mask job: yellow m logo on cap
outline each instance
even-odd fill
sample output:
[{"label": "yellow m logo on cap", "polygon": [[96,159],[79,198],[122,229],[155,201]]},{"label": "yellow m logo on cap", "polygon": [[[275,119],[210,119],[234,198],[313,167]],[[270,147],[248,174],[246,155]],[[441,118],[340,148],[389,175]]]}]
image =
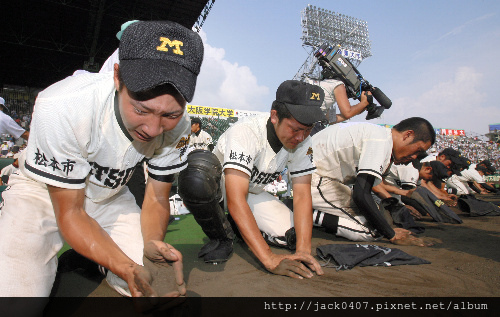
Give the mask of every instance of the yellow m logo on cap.
[{"label": "yellow m logo on cap", "polygon": [[313,99],[314,101],[314,99],[319,101],[320,99],[320,93],[314,93],[313,91],[311,98],[309,99]]},{"label": "yellow m logo on cap", "polygon": [[175,54],[180,55],[184,55],[183,51],[181,51],[180,47],[183,46],[183,42],[182,42],[178,40],[171,41],[170,39],[164,37],[160,37],[160,41],[163,43],[159,46],[157,46],[157,50],[166,52],[169,50],[167,46],[167,45],[171,48],[175,48],[171,51]]}]

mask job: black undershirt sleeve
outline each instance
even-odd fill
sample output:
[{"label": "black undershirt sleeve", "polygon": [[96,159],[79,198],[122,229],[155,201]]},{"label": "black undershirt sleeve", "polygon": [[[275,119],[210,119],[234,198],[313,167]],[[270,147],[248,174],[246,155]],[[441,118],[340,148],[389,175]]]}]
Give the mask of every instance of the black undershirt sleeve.
[{"label": "black undershirt sleeve", "polygon": [[480,183],[481,186],[488,191],[496,193],[497,192],[499,191],[497,189],[492,187],[486,183]]},{"label": "black undershirt sleeve", "polygon": [[395,236],[395,232],[380,212],[371,194],[372,187],[375,181],[375,176],[361,172],[357,177],[356,181],[353,187],[353,199],[362,214],[373,227],[375,229],[386,238],[390,239]]},{"label": "black undershirt sleeve", "polygon": [[475,191],[475,192],[480,193],[481,193],[481,190],[477,187],[475,186],[474,182],[468,182],[469,187]]}]

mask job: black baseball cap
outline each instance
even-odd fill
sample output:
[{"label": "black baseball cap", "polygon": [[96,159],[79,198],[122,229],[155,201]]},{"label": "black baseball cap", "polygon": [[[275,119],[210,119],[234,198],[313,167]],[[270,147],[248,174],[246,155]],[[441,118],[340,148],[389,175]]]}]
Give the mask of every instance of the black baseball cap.
[{"label": "black baseball cap", "polygon": [[120,73],[127,89],[135,93],[149,90],[166,83],[171,84],[183,96],[186,101],[190,102],[193,98],[197,79],[203,59],[204,49],[200,36],[195,32],[177,23],[169,21],[138,21],[129,25],[122,33],[119,47]]},{"label": "black baseball cap", "polygon": [[324,99],[324,92],[322,88],[318,86],[295,80],[287,80],[280,84],[276,92],[276,101],[283,103],[295,119],[300,123],[304,125],[311,125],[320,121],[326,120],[326,116],[320,108]]},{"label": "black baseball cap", "polygon": [[456,162],[452,160],[451,169],[452,173],[458,175],[456,176],[461,176],[461,171],[468,168],[470,166],[471,162],[470,160],[463,156],[460,156]]},{"label": "black baseball cap", "polygon": [[453,163],[460,164],[463,162],[460,157],[461,157],[461,153],[458,151],[452,148],[445,148],[445,149],[441,151],[438,155],[444,155],[448,157],[450,157],[450,159]]},{"label": "black baseball cap", "polygon": [[448,178],[448,170],[447,168],[442,162],[434,160],[429,162],[432,169],[433,176],[440,180],[443,180],[444,178]]}]

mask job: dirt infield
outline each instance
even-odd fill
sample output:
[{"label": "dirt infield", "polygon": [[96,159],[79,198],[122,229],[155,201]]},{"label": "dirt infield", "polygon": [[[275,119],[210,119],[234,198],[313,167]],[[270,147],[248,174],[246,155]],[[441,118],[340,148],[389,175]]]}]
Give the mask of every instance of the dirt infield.
[{"label": "dirt infield", "polygon": [[[270,274],[262,267],[242,241],[235,243],[234,252],[229,261],[220,265],[208,265],[196,256],[203,243],[199,238],[187,238],[190,243],[183,243],[178,235],[172,242],[167,232],[167,240],[182,252],[184,259],[184,273],[188,288],[188,296],[217,297],[308,297],[312,296],[325,297],[362,297],[369,296],[398,297],[402,296],[433,297],[493,297],[500,296],[500,217],[480,217],[472,218],[454,208],[465,223],[459,225],[439,224],[426,217],[421,222],[426,228],[425,233],[419,236],[436,243],[431,247],[424,248],[413,246],[397,246],[381,241],[371,243],[390,248],[398,248],[409,254],[428,260],[431,264],[408,266],[380,267],[357,267],[347,271],[337,271],[333,268],[325,268],[325,275],[301,280]],[[328,244],[345,244],[354,243],[341,238],[337,238],[316,228],[313,232],[313,246],[314,254],[317,246]],[[170,228],[179,234],[188,228],[193,237],[201,237],[199,228],[193,225],[193,219],[188,216]],[[88,296],[118,296],[103,280]],[[277,253],[285,253],[289,251],[278,249],[272,249]],[[189,232],[183,232],[183,236],[190,236]]]},{"label": "dirt infield", "polygon": [[[220,265],[207,265],[196,255],[206,239],[190,214],[170,226],[166,240],[182,252],[184,259],[184,271],[188,297],[251,297],[270,298],[283,297],[294,298],[309,297],[320,298],[377,297],[381,298],[396,297],[410,298],[425,297],[429,298],[442,297],[471,298],[500,296],[500,217],[481,217],[471,218],[457,209],[453,208],[463,220],[463,224],[456,225],[435,223],[430,217],[419,222],[426,227],[425,233],[419,236],[435,243],[433,247],[397,246],[381,241],[370,243],[390,248],[398,248],[409,254],[428,260],[431,264],[384,267],[356,267],[350,270],[337,271],[333,268],[324,268],[325,274],[308,279],[299,280],[270,274],[259,263],[243,242],[239,241],[235,243],[234,252],[228,262]],[[105,281],[93,281],[81,276],[76,272],[64,273],[60,280],[56,297],[72,296],[105,297],[120,297],[117,293],[110,288]],[[313,255],[317,246],[328,244],[355,244],[347,240],[335,237],[315,228],[313,232]],[[286,249],[272,249],[277,253],[287,253]]]}]

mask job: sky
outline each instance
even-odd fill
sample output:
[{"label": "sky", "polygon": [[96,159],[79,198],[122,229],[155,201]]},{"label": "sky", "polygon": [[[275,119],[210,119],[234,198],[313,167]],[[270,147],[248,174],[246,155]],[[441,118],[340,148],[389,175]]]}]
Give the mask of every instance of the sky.
[{"label": "sky", "polygon": [[[392,107],[384,112],[381,118],[368,121],[377,124],[395,124],[408,117],[419,116],[428,119],[435,128],[460,129],[472,134],[488,134],[488,124],[500,123],[500,85],[497,74],[500,68],[500,23],[500,1],[496,0],[379,0],[375,1],[303,0],[216,0],[204,24],[200,34],[205,44],[205,54],[192,105],[259,111],[269,111],[279,84],[286,80],[292,79],[308,56],[301,42],[301,12],[308,4],[367,21],[372,55],[359,65],[358,69],[365,79],[383,91],[392,101]],[[364,121],[365,114],[354,117],[351,121]],[[359,102],[351,99],[351,105]]]}]

